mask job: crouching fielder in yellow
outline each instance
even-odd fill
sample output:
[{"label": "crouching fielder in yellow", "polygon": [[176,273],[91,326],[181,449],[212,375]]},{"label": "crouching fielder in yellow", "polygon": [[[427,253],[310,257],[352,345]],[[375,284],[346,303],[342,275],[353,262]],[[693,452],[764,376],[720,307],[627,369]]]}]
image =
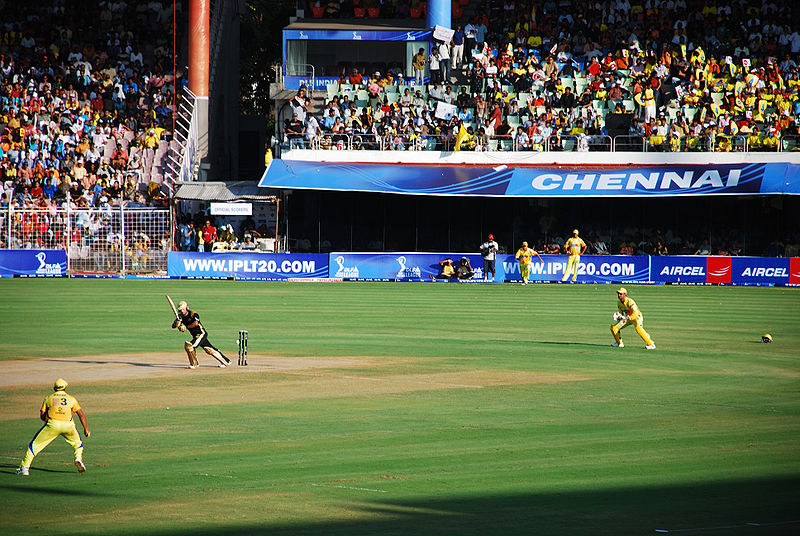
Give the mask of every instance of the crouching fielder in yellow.
[{"label": "crouching fielder in yellow", "polygon": [[612,346],[623,348],[624,346],[620,334],[620,330],[632,324],[635,325],[635,329],[646,345],[646,349],[651,350],[656,348],[655,344],[643,327],[643,317],[635,302],[631,298],[627,296],[627,291],[624,287],[618,289],[617,293],[618,297],[617,307],[619,312],[613,316],[618,319],[617,323],[611,326],[610,329],[615,340]]},{"label": "crouching fielder in yellow", "polygon": [[15,474],[29,476],[29,469],[34,457],[57,437],[62,435],[74,450],[74,463],[79,472],[84,472],[86,468],[82,460],[83,442],[77,430],[72,416],[73,412],[78,415],[87,438],[91,435],[87,425],[86,417],[77,400],[66,392],[67,382],[62,379],[57,379],[54,385],[54,393],[46,397],[40,409],[40,419],[46,423],[35,435],[28,447],[20,466]]}]

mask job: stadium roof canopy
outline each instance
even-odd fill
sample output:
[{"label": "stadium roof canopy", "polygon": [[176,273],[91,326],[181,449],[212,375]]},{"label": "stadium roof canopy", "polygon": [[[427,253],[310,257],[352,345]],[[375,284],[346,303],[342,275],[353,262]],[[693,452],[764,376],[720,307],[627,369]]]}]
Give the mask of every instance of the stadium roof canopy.
[{"label": "stadium roof canopy", "polygon": [[265,193],[263,188],[252,182],[235,182],[231,183],[219,182],[191,182],[181,184],[175,195],[176,199],[188,201],[226,202],[242,201],[273,202],[277,200],[276,196]]}]

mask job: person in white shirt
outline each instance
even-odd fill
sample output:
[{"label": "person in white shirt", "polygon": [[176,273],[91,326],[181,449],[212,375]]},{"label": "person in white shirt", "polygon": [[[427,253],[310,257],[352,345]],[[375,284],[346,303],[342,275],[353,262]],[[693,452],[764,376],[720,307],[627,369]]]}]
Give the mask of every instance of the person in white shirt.
[{"label": "person in white shirt", "polygon": [[440,74],[441,78],[444,83],[448,83],[450,80],[450,54],[449,43],[441,42],[438,48],[439,54]]},{"label": "person in white shirt", "polygon": [[[488,280],[494,280],[496,273],[496,269],[495,265],[496,261],[496,254],[499,248],[498,244],[494,239],[493,234],[489,234],[487,238],[489,239],[480,246],[481,252],[483,259],[483,268],[484,278]],[[492,277],[488,277],[490,273]]]},{"label": "person in white shirt", "polygon": [[439,54],[438,50],[434,49],[431,53],[429,63],[430,80],[433,84],[440,82],[440,67]]},{"label": "person in white shirt", "polygon": [[305,136],[309,143],[309,144],[313,146],[313,143],[317,136],[320,130],[320,126],[317,120],[310,112],[307,116]]}]

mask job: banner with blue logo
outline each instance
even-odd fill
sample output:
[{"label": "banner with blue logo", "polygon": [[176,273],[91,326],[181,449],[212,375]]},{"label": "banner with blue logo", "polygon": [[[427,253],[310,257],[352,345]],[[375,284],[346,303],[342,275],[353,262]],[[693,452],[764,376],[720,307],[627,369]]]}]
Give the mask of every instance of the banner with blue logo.
[{"label": "banner with blue logo", "polygon": [[732,257],[732,276],[734,284],[745,285],[784,285],[790,283],[790,258],[735,257]]},{"label": "banner with blue logo", "polygon": [[0,250],[0,277],[62,277],[67,275],[67,256],[65,250]]},{"label": "banner with blue logo", "polygon": [[262,177],[259,186],[274,188],[361,191],[423,195],[468,196],[557,197],[588,197],[738,195],[785,194],[800,195],[800,165],[791,163],[696,165],[683,165],[619,168],[570,168],[512,167],[443,166],[355,163],[315,162],[277,159],[273,161]]},{"label": "banner with blue logo", "polygon": [[[577,281],[583,283],[649,283],[649,257],[622,256],[610,255],[581,255],[578,270]],[[539,257],[534,256],[530,266],[530,272],[529,281],[560,281],[567,265],[568,255],[541,255],[541,262]],[[497,264],[502,264],[506,281],[521,281],[519,261],[512,255],[500,255]],[[568,279],[572,280],[572,273]]]},{"label": "banner with blue logo", "polygon": [[707,283],[707,261],[705,256],[656,256],[651,258],[651,268],[650,275],[651,281],[659,283]]},{"label": "banner with blue logo", "polygon": [[325,40],[348,41],[397,41],[401,42],[414,41],[421,41],[425,42],[431,39],[432,31],[427,29],[423,30],[416,29],[368,30],[363,29],[345,30],[338,30],[330,29],[318,30],[305,29],[301,30],[283,30],[284,50],[285,48],[285,41],[292,40]]},{"label": "banner with blue logo", "polygon": [[335,252],[330,254],[330,265],[329,277],[333,278],[374,280],[428,281],[435,278],[440,273],[441,267],[440,262],[448,258],[452,259],[453,267],[457,266],[462,257],[466,257],[473,270],[472,280],[478,280],[483,279],[483,261],[481,256],[476,254],[416,253],[339,253]]},{"label": "banner with blue logo", "polygon": [[205,278],[229,278],[247,280],[274,280],[328,278],[328,254],[253,253],[247,252],[223,252],[215,253],[193,252],[170,252],[168,258],[168,273],[170,277]]}]

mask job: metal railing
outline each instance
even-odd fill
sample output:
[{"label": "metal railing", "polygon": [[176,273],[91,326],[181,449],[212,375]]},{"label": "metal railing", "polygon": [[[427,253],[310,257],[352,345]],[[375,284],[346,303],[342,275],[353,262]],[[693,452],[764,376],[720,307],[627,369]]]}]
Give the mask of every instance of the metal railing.
[{"label": "metal railing", "polygon": [[[520,136],[493,136],[486,138],[476,137],[478,143],[473,147],[460,147],[466,151],[510,151],[514,152],[535,151],[558,152],[765,152],[800,151],[800,136],[789,136],[765,139],[759,136],[743,135],[728,136],[703,134],[698,136],[687,136],[680,138],[626,135],[612,137],[605,135],[556,135],[545,138],[535,135],[524,141]],[[308,149],[313,150],[389,150],[454,151],[456,138],[452,135],[405,135],[346,133],[336,134],[323,132],[311,140],[285,137],[281,149],[288,150]]]},{"label": "metal railing", "polygon": [[193,181],[195,177],[196,160],[198,147],[198,119],[195,107],[196,96],[187,88],[183,88],[183,96],[175,116],[175,130],[173,139],[170,143],[166,160],[167,175],[170,179],[170,186],[176,182],[186,182]]},{"label": "metal railing", "polygon": [[172,237],[169,208],[131,208],[123,206],[89,209],[56,208],[38,209],[14,207],[12,203],[2,218],[0,248],[17,249],[55,249],[67,251],[67,272],[123,273],[152,273],[165,270],[167,255],[172,246]]}]

